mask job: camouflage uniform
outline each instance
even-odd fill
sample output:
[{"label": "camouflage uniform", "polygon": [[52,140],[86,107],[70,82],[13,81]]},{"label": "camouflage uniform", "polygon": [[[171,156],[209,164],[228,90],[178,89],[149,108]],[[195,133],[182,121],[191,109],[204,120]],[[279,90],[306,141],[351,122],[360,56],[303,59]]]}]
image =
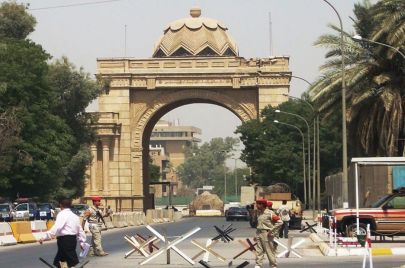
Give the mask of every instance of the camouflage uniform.
[{"label": "camouflage uniform", "polygon": [[263,266],[263,262],[265,254],[267,255],[271,267],[277,267],[277,262],[275,252],[276,251],[273,242],[274,237],[277,235],[279,227],[282,225],[282,221],[278,220],[275,223],[273,220],[274,212],[266,208],[263,213],[258,215],[257,222],[258,220],[256,233],[257,249],[256,266],[261,267]]},{"label": "camouflage uniform", "polygon": [[[89,210],[91,214],[87,219],[89,226],[90,233],[92,234],[92,246],[89,252],[89,255],[103,256],[108,254],[104,252],[104,251],[102,247],[102,239],[101,235],[102,223],[100,216],[103,216],[102,211],[94,206],[89,206]],[[99,212],[98,216],[97,212]]]}]

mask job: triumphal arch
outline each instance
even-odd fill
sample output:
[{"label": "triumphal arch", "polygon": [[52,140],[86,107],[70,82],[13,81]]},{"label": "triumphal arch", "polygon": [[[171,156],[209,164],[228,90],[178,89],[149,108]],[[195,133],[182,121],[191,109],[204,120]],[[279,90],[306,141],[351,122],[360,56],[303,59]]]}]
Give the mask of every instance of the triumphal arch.
[{"label": "triumphal arch", "polygon": [[275,106],[288,99],[290,77],[288,57],[279,57],[248,59],[239,56],[238,48],[230,35],[226,26],[217,20],[201,17],[201,9],[191,8],[190,17],[174,21],[165,28],[163,34],[154,47],[152,58],[144,59],[122,58],[105,58],[97,60],[97,74],[110,82],[110,90],[99,98],[99,119],[96,125],[98,140],[91,148],[93,159],[85,189],[85,198],[95,195],[102,196],[107,204],[118,210],[147,209],[153,204],[149,193],[148,168],[150,135],[155,124],[164,114],[180,106],[193,103],[207,103],[221,106],[232,112],[242,121],[258,118],[261,110],[268,105]]}]

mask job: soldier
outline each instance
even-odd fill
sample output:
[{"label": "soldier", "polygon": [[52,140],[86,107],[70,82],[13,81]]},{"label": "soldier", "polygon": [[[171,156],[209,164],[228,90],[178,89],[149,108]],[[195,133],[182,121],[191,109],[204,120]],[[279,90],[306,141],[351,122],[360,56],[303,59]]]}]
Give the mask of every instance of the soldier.
[{"label": "soldier", "polygon": [[256,263],[255,268],[262,268],[263,264],[264,255],[266,254],[268,258],[271,267],[277,267],[277,262],[275,252],[275,248],[273,243],[274,238],[278,231],[279,225],[280,227],[282,223],[277,215],[273,212],[267,208],[267,200],[263,199],[257,199],[256,203],[258,215],[257,222],[257,228],[255,240],[257,241],[257,250]]},{"label": "soldier", "polygon": [[104,222],[104,217],[108,217],[109,215],[108,213],[104,214],[99,208],[101,199],[101,197],[95,196],[92,199],[93,205],[89,207],[89,209],[85,211],[84,215],[85,219],[89,224],[89,229],[92,235],[92,246],[89,252],[89,256],[104,256],[109,255],[102,249],[102,240],[101,233],[102,225]]}]

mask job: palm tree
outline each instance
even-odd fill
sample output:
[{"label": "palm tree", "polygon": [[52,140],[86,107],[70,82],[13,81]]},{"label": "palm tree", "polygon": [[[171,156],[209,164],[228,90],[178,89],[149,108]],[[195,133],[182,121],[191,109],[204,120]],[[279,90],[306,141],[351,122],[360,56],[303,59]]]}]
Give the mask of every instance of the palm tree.
[{"label": "palm tree", "polygon": [[[347,92],[346,97],[349,138],[354,154],[369,156],[392,156],[403,155],[405,134],[404,123],[405,117],[404,113],[405,75],[404,60],[398,53],[394,53],[386,48],[365,43],[352,41],[351,37],[355,34],[344,32]],[[404,35],[399,34],[404,31],[405,20],[404,11],[404,1],[388,0],[383,0],[372,6],[368,1],[355,5],[353,18],[355,33],[369,39],[389,44],[391,40],[395,46],[404,49]],[[323,74],[314,84],[309,93],[312,100],[320,106],[320,111],[324,113],[326,118],[340,109],[341,93],[341,61],[340,28],[330,25],[336,34],[322,35],[314,44],[329,49],[326,55],[327,62],[320,67]],[[394,32],[388,31],[390,27],[394,27]]]}]

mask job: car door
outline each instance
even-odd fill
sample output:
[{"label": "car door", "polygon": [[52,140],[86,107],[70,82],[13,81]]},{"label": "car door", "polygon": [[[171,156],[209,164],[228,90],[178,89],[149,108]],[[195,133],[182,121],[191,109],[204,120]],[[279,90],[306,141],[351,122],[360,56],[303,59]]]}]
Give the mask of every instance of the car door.
[{"label": "car door", "polygon": [[380,230],[386,232],[384,233],[391,232],[396,232],[400,231],[405,232],[404,228],[405,224],[405,195],[398,195],[389,200],[383,207],[384,212],[383,217],[380,222],[380,226],[381,226]]}]

